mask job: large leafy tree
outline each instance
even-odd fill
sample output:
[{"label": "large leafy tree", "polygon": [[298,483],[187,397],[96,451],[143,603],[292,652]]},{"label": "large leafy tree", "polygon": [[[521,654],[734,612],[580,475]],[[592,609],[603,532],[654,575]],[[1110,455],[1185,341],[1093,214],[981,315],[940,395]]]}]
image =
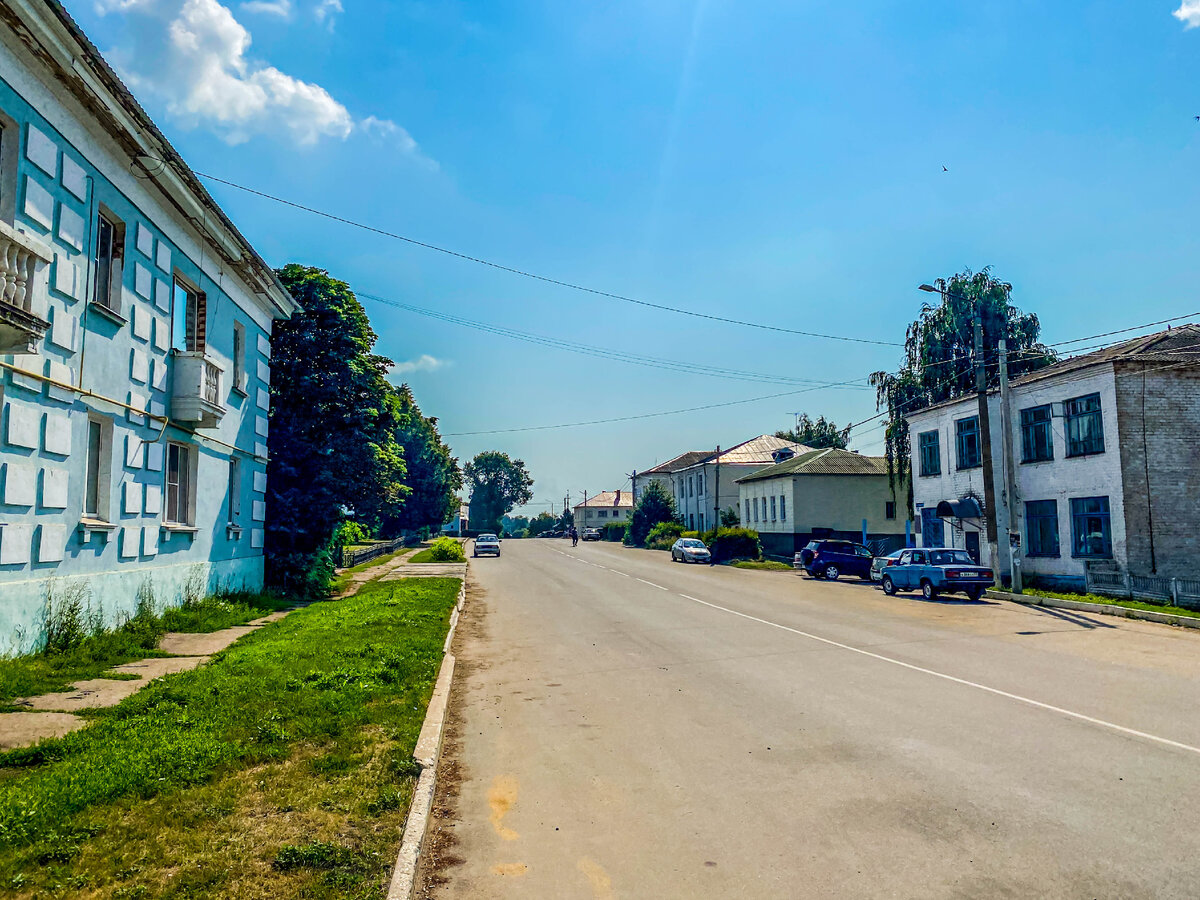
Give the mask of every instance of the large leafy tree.
[{"label": "large leafy tree", "polygon": [[658,523],[680,521],[673,495],[657,480],[649,483],[643,491],[633,511],[629,531],[629,540],[636,546],[644,546],[650,530]]},{"label": "large leafy tree", "polygon": [[822,415],[814,421],[806,412],[799,415],[795,429],[776,432],[776,437],[805,445],[815,449],[832,448],[845,449],[848,443],[849,427],[839,429],[832,420],[828,420]]},{"label": "large leafy tree", "polygon": [[514,507],[528,503],[532,498],[533,480],[527,470],[523,461],[511,459],[508,454],[498,451],[483,451],[464,467],[463,473],[471,491],[470,508],[470,523],[473,530],[499,531],[501,517],[511,511]]},{"label": "large leafy tree", "polygon": [[531,537],[535,537],[544,532],[554,530],[558,523],[557,518],[548,512],[542,512],[528,522],[528,527]]},{"label": "large leafy tree", "polygon": [[277,273],[301,310],[276,326],[272,341],[271,428],[265,551],[269,581],[300,594],[323,594],[334,564],[329,551],[340,522],[350,517],[373,529],[403,500],[405,468],[402,449],[394,437],[402,411],[385,378],[392,361],[372,353],[376,338],[365,311],[346,283],[336,280],[323,270],[290,263]]},{"label": "large leafy tree", "polygon": [[1023,312],[1011,304],[1012,285],[994,278],[989,267],[977,273],[968,270],[933,283],[942,297],[938,304],[924,304],[917,319],[907,329],[903,362],[896,373],[877,371],[869,378],[877,393],[877,403],[886,413],[885,444],[893,495],[898,483],[908,483],[908,503],[911,508],[910,445],[907,414],[924,407],[975,392],[974,316],[981,315],[983,338],[983,361],[989,387],[999,382],[998,348],[1001,337],[1006,339],[1010,378],[1032,371],[1054,362],[1055,353],[1039,341],[1040,324],[1036,314]]},{"label": "large leafy tree", "polygon": [[393,536],[406,529],[414,530],[426,527],[438,529],[456,513],[460,502],[457,495],[463,484],[462,473],[457,460],[443,441],[438,431],[436,418],[426,417],[419,408],[407,384],[391,390],[399,412],[394,438],[403,449],[407,472],[405,482],[410,492],[402,504],[385,518],[382,529],[384,536]]}]

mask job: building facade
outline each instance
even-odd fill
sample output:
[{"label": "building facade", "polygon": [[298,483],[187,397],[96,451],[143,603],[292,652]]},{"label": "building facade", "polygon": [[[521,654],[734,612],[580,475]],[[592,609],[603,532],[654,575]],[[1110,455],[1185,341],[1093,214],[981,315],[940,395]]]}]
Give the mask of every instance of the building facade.
[{"label": "building facade", "polygon": [[716,451],[688,451],[667,461],[642,472],[635,472],[633,476],[633,501],[635,505],[641,497],[644,490],[651,482],[658,482],[670,495],[675,493],[672,475],[676,472],[694,465],[714,455]]},{"label": "building facade", "polygon": [[813,539],[834,538],[868,542],[877,555],[903,547],[906,537],[906,517],[904,510],[907,488],[901,483],[892,491],[885,458],[865,456],[844,450],[830,448],[812,450],[740,478],[738,484],[742,525],[758,532],[765,555],[788,560]]},{"label": "building facade", "polygon": [[585,528],[603,529],[608,524],[626,524],[631,520],[634,503],[630,491],[616,490],[602,492],[593,497],[588,497],[587,502],[575,505],[573,509],[574,525],[580,532]]},{"label": "building facade", "polygon": [[1103,350],[1063,361],[1013,382],[1007,412],[1015,494],[1009,498],[1001,463],[1004,438],[999,395],[988,396],[1000,560],[989,559],[985,530],[984,488],[975,397],[940,404],[909,415],[914,505],[921,546],[961,546],[1008,578],[1015,557],[1025,577],[1073,588],[1083,587],[1086,566],[1117,567],[1138,574],[1179,574],[1200,559],[1200,477],[1193,461],[1200,442],[1200,327],[1189,325],[1125,342]]},{"label": "building facade", "polygon": [[23,652],[38,646],[46,598],[76,586],[110,623],[135,607],[138,590],[150,587],[159,606],[221,586],[257,587],[262,583],[272,323],[296,309],[291,298],[63,9],[55,0],[26,0],[0,15],[0,461],[0,652]]}]

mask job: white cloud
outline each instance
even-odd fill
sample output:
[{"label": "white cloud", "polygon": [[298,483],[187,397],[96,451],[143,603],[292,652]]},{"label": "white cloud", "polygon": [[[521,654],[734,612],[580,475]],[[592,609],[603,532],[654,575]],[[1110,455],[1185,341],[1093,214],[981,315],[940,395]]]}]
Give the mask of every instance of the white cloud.
[{"label": "white cloud", "polygon": [[1184,23],[1186,29],[1200,27],[1200,0],[1181,0],[1181,6],[1176,10],[1171,14]]},{"label": "white cloud", "polygon": [[332,32],[334,28],[336,15],[344,12],[344,8],[342,4],[341,0],[319,0],[313,12],[315,18],[318,23],[324,25]]},{"label": "white cloud", "polygon": [[244,12],[277,16],[285,19],[290,18],[292,7],[291,0],[249,0],[241,3],[239,7]]},{"label": "white cloud", "polygon": [[392,371],[397,374],[406,374],[414,372],[433,372],[450,365],[450,361],[439,359],[427,354],[423,354],[415,359],[396,363]]}]

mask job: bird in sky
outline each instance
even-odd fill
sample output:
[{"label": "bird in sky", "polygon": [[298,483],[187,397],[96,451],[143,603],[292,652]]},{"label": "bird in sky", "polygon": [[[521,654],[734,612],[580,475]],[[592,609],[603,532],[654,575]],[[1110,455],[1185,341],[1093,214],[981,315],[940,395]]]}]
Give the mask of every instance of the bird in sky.
[{"label": "bird in sky", "polygon": [[[947,167],[943,165],[942,167],[942,171],[944,172],[948,172],[949,171]],[[1196,117],[1199,119],[1200,119],[1200,117]]]}]

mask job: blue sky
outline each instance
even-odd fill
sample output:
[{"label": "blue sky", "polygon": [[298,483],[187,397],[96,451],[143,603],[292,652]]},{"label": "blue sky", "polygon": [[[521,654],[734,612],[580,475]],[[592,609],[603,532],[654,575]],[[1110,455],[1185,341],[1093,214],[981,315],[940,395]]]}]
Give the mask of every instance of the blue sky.
[{"label": "blue sky", "polygon": [[[227,3],[208,0],[68,0],[68,7],[195,169],[422,240],[564,280],[673,306],[800,329],[899,342],[924,298],[916,284],[985,265],[1013,284],[1016,305],[1040,315],[1045,340],[1058,341],[1199,310],[1200,0],[1157,2],[779,2],[448,3],[291,0]],[[365,301],[380,339],[377,350],[393,359],[463,461],[483,449],[502,449],[528,462],[541,505],[621,486],[624,474],[688,450],[732,443],[789,425],[796,410],[853,422],[876,412],[872,392],[859,388],[826,389],[701,412],[588,427],[486,435],[460,433],[616,417],[729,401],[803,388],[651,369],[518,342]],[[630,353],[792,378],[844,381],[897,365],[898,348],[775,334],[660,312],[521,278],[355,230],[212,184],[212,192],[269,262],[318,264],[361,291],[495,325]],[[879,453],[881,431],[864,429],[852,446]]]}]

